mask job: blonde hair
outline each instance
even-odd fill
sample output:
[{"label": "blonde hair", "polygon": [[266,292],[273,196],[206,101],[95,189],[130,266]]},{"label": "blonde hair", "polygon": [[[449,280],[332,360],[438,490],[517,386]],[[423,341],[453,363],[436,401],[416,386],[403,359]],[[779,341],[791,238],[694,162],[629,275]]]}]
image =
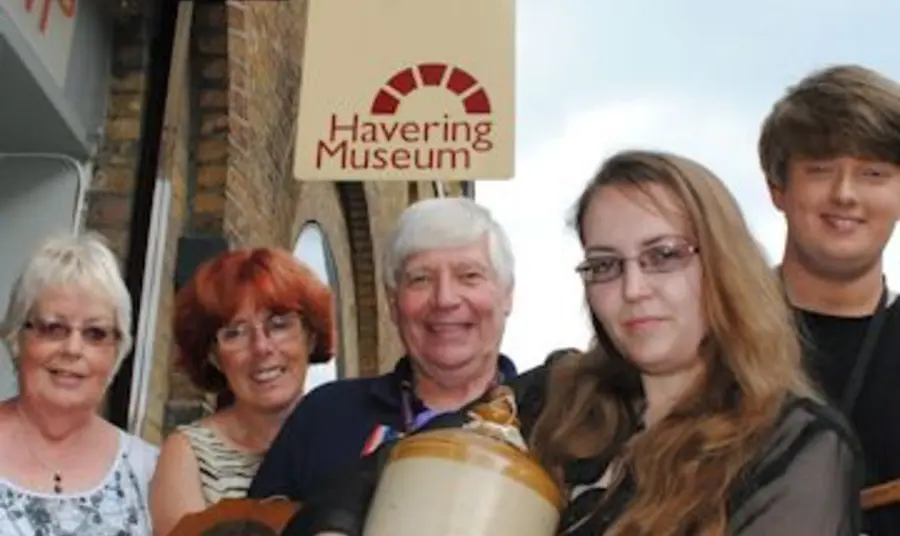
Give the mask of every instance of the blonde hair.
[{"label": "blonde hair", "polygon": [[790,311],[776,277],[758,248],[736,203],[721,181],[700,164],[679,156],[657,152],[627,151],[609,158],[579,198],[574,223],[583,241],[584,214],[600,188],[635,188],[651,196],[650,184],[664,185],[679,200],[690,223],[703,271],[703,304],[710,332],[700,349],[706,365],[704,375],[663,420],[644,432],[638,432],[643,392],[638,371],[616,348],[595,315],[591,315],[597,342],[583,355],[560,361],[551,370],[547,402],[530,437],[540,459],[558,472],[567,459],[595,456],[619,456],[636,480],[637,496],[607,535],[652,534],[656,536],[673,536],[692,526],[700,536],[725,535],[727,522],[726,505],[727,490],[759,449],[761,439],[771,428],[788,396],[816,397],[802,367],[801,350]]},{"label": "blonde hair", "polygon": [[121,334],[117,349],[117,360],[111,376],[114,376],[132,345],[131,323],[132,319],[132,305],[129,292],[122,278],[117,259],[100,235],[92,233],[83,233],[78,235],[55,235],[44,240],[29,259],[14,283],[4,319],[0,324],[0,335],[8,345],[14,364],[18,358],[18,337],[37,301],[46,289],[64,285],[74,285],[95,292],[99,299],[108,300],[115,310],[116,326]]}]

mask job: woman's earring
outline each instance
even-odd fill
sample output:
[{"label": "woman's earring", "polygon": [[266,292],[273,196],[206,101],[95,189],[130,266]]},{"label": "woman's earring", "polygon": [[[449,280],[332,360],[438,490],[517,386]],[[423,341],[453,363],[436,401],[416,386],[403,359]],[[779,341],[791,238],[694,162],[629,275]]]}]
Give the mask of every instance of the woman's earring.
[{"label": "woman's earring", "polygon": [[221,367],[216,353],[214,352],[210,352],[208,359],[209,363],[217,370],[221,373]]}]

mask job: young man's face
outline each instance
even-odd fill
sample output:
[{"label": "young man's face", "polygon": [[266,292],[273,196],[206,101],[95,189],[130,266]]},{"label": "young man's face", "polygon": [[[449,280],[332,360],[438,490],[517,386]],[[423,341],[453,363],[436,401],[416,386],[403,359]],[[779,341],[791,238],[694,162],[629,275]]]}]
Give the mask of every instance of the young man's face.
[{"label": "young man's face", "polygon": [[794,157],[789,163],[784,187],[769,186],[774,205],[786,216],[788,231],[788,247],[805,266],[833,276],[851,277],[869,269],[880,261],[883,250],[890,238],[895,224],[900,215],[900,166],[884,162],[876,162],[850,157],[840,157],[824,160]]}]

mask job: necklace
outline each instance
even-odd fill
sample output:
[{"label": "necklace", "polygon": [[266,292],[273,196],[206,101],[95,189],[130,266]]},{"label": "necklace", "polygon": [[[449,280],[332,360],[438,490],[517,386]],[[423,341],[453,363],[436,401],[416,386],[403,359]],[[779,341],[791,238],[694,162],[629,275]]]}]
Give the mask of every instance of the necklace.
[{"label": "necklace", "polygon": [[29,440],[25,432],[25,428],[24,424],[27,419],[21,409],[21,407],[17,407],[20,420],[20,433],[32,458],[36,461],[47,471],[52,474],[53,488],[54,493],[58,495],[63,494],[63,476],[61,471],[53,468],[40,457]]}]

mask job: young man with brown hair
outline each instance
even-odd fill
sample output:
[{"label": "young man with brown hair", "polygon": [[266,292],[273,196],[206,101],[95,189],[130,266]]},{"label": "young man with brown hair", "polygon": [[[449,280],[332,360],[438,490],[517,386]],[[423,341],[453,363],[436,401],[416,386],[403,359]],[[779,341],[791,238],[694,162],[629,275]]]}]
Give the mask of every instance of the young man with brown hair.
[{"label": "young man with brown hair", "polygon": [[[832,402],[843,410],[860,437],[866,456],[868,486],[900,478],[900,303],[886,285],[882,255],[900,215],[900,85],[873,70],[853,65],[843,65],[816,71],[791,88],[775,105],[763,124],[759,145],[760,161],[775,205],[787,221],[787,238],[781,270],[786,296],[799,315],[801,332],[809,345],[810,371]],[[866,533],[875,536],[900,535],[900,506],[888,506],[865,513]]]}]

